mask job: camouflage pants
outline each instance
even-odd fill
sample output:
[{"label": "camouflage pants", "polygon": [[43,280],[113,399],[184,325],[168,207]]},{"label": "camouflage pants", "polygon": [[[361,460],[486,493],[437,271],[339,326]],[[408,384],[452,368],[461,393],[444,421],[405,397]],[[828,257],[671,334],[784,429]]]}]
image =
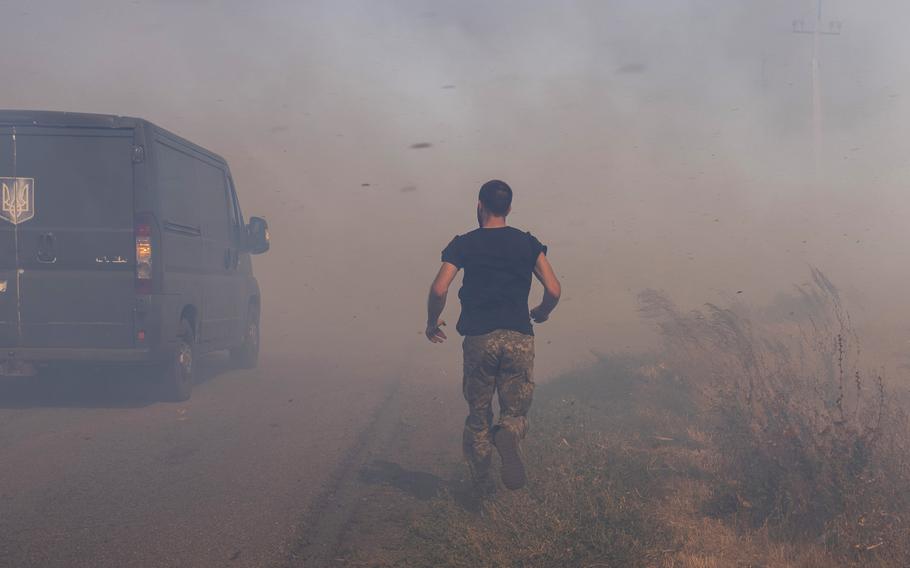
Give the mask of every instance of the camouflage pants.
[{"label": "camouflage pants", "polygon": [[484,479],[489,473],[492,460],[492,440],[493,420],[492,399],[494,391],[498,392],[500,413],[498,427],[512,429],[522,440],[528,429],[527,414],[531,405],[534,386],[532,377],[534,354],[534,337],[510,330],[496,330],[487,334],[478,336],[466,336],[463,343],[464,363],[463,393],[469,407],[469,414],[466,420],[463,437],[464,453],[475,481]]}]

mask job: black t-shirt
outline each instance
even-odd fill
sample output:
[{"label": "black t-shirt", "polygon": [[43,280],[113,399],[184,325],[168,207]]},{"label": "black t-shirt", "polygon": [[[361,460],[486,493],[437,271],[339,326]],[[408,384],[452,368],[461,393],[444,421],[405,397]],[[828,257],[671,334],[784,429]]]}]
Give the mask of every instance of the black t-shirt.
[{"label": "black t-shirt", "polygon": [[534,335],[529,315],[528,304],[532,273],[540,253],[546,254],[548,248],[529,233],[510,227],[484,229],[480,228],[460,236],[456,236],[442,252],[442,260],[464,270],[463,284],[459,292],[462,310],[456,329],[462,335],[482,335],[498,329],[507,329],[530,335]]}]

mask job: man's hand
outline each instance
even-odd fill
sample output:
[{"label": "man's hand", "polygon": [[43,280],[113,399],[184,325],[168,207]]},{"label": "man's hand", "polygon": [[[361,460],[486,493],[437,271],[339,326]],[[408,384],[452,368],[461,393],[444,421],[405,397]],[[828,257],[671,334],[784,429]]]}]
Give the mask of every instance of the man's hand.
[{"label": "man's hand", "polygon": [[544,296],[540,304],[536,307],[530,310],[530,316],[536,324],[542,323],[548,320],[551,313],[558,304],[561,294],[561,286],[545,254],[541,252],[538,257],[534,270],[534,274],[542,284],[544,288]]},{"label": "man's hand", "polygon": [[443,343],[447,338],[446,334],[440,329],[446,325],[445,321],[440,320],[436,325],[428,324],[426,329],[425,334],[429,341],[433,343]]},{"label": "man's hand", "polygon": [[431,286],[427,302],[427,327],[424,335],[433,343],[441,343],[447,339],[446,335],[440,328],[445,326],[445,322],[440,319],[446,303],[447,291],[458,270],[456,266],[448,262],[443,262],[438,273]]},{"label": "man's hand", "polygon": [[534,322],[539,324],[546,322],[549,318],[549,312],[545,311],[540,305],[530,310],[530,316]]}]

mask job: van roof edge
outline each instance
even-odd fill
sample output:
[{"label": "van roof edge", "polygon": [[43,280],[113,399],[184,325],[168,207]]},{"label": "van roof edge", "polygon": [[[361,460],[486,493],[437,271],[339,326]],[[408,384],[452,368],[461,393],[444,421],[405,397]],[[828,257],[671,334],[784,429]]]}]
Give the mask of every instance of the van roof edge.
[{"label": "van roof edge", "polygon": [[135,128],[141,124],[145,124],[170,137],[201,151],[226,164],[226,160],[218,154],[209,150],[147,120],[135,117],[106,114],[85,113],[62,111],[0,109],[0,127],[9,126],[31,126],[101,128]]},{"label": "van roof edge", "polygon": [[29,125],[46,126],[60,126],[124,128],[133,126],[141,119],[114,115],[83,113],[61,111],[15,110],[0,109],[0,125],[9,126]]}]

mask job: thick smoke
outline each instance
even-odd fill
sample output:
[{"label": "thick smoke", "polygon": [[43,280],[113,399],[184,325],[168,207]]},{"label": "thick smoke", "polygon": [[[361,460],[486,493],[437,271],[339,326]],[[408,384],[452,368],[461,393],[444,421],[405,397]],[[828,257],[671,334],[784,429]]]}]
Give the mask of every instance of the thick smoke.
[{"label": "thick smoke", "polygon": [[[416,359],[455,371],[455,342],[435,351],[422,341],[423,301],[442,247],[455,234],[472,228],[476,190],[486,178],[504,178],[517,190],[512,223],[531,230],[551,247],[551,259],[564,282],[564,303],[539,335],[539,369],[545,375],[587,359],[590,351],[647,347],[651,337],[637,322],[635,295],[642,288],[658,288],[689,304],[738,296],[765,304],[817,266],[839,283],[879,349],[893,355],[906,345],[902,289],[910,271],[902,256],[909,199],[901,181],[908,172],[906,69],[910,61],[909,9],[902,3],[826,1],[823,19],[843,22],[842,35],[824,36],[820,42],[821,168],[814,174],[810,36],[791,33],[794,19],[814,25],[814,1],[535,1],[153,2],[20,2],[0,1],[2,106],[125,114],[146,117],[224,155],[232,165],[245,213],[269,217],[274,237],[273,251],[255,262],[264,291],[266,347],[274,351],[308,351],[345,364],[396,370]],[[452,324],[458,308],[453,292],[447,315]]]}]

